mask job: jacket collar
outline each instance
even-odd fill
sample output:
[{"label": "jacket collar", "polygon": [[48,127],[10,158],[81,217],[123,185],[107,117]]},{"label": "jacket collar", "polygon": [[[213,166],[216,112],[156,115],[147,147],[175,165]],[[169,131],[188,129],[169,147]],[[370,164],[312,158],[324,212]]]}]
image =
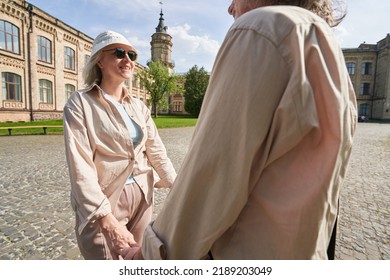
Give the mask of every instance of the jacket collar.
[{"label": "jacket collar", "polygon": [[[90,94],[96,94],[100,97],[103,97],[103,91],[99,85],[95,83],[92,84],[83,90],[83,92]],[[126,87],[122,87],[123,96],[124,96],[122,100],[129,103],[131,102],[132,97],[127,88]]]}]

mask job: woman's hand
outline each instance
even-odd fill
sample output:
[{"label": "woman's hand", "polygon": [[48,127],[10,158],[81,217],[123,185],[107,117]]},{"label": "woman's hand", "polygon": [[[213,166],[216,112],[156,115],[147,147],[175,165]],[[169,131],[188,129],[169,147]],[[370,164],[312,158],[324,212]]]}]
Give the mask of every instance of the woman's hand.
[{"label": "woman's hand", "polygon": [[100,225],[107,240],[110,249],[118,255],[118,257],[120,256],[124,257],[130,253],[129,248],[139,248],[137,244],[134,239],[134,236],[129,232],[125,226],[120,224],[116,218],[111,214],[109,214],[99,220]]}]

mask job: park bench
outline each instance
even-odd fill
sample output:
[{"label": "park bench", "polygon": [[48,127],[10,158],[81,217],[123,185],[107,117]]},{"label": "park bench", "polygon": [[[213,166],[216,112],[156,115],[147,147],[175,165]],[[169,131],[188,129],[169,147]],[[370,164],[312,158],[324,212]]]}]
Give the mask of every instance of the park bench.
[{"label": "park bench", "polygon": [[46,135],[47,133],[47,129],[50,128],[63,128],[63,126],[61,125],[46,125],[42,126],[24,126],[6,127],[0,127],[0,130],[8,130],[8,134],[10,137],[12,130],[21,129],[41,128],[43,129],[43,134]]}]

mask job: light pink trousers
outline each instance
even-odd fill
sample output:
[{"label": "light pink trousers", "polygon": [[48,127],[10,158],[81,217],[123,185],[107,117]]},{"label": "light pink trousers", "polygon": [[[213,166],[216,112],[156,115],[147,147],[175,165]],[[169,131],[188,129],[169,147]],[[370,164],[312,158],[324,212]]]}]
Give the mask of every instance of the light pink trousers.
[{"label": "light pink trousers", "polygon": [[[147,204],[144,195],[139,186],[134,183],[125,186],[116,206],[113,214],[122,225],[126,225],[127,229],[133,234],[136,242],[141,246],[143,234],[152,217],[152,204]],[[105,260],[116,259],[115,253],[110,250],[105,236],[100,227],[98,222],[88,224],[79,236],[77,229],[76,231],[76,237],[80,251],[83,257],[88,260]],[[76,215],[76,230],[78,226],[79,222]]]}]

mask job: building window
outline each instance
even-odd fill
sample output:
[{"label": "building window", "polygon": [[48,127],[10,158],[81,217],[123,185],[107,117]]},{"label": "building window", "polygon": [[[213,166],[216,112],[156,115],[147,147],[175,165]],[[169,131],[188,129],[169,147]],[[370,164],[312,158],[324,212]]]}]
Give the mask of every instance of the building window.
[{"label": "building window", "polygon": [[133,74],[132,79],[132,86],[133,88],[137,88],[137,80],[135,76]]},{"label": "building window", "polygon": [[369,104],[365,103],[364,104],[360,104],[359,109],[359,116],[368,116],[369,106]]},{"label": "building window", "polygon": [[346,64],[348,72],[350,75],[354,75],[355,74],[355,70],[356,66],[355,63],[348,63]]},{"label": "building window", "polygon": [[370,83],[362,83],[360,87],[360,94],[363,95],[370,95]]},{"label": "building window", "polygon": [[52,82],[48,80],[42,79],[40,80],[39,81],[40,102],[42,103],[53,104],[53,91]]},{"label": "building window", "polygon": [[68,47],[65,47],[64,50],[64,57],[65,61],[64,62],[64,66],[66,69],[75,70],[75,52],[72,48]]},{"label": "building window", "polygon": [[8,51],[19,54],[20,53],[19,42],[19,31],[18,27],[8,22],[1,20],[0,21],[0,49]]},{"label": "building window", "polygon": [[21,85],[21,76],[20,76],[16,74],[7,72],[3,72],[2,75],[2,82],[3,100],[14,101],[22,102]]},{"label": "building window", "polygon": [[362,63],[362,67],[361,71],[362,70],[361,74],[364,75],[372,75],[372,63]]},{"label": "building window", "polygon": [[38,36],[38,60],[41,61],[48,63],[51,63],[51,41],[46,38],[42,36]]},{"label": "building window", "polygon": [[75,86],[71,84],[65,84],[65,94],[66,100],[69,99],[69,98],[71,95],[75,90]]},{"label": "building window", "polygon": [[176,112],[182,112],[182,102],[173,102],[173,111]]}]

